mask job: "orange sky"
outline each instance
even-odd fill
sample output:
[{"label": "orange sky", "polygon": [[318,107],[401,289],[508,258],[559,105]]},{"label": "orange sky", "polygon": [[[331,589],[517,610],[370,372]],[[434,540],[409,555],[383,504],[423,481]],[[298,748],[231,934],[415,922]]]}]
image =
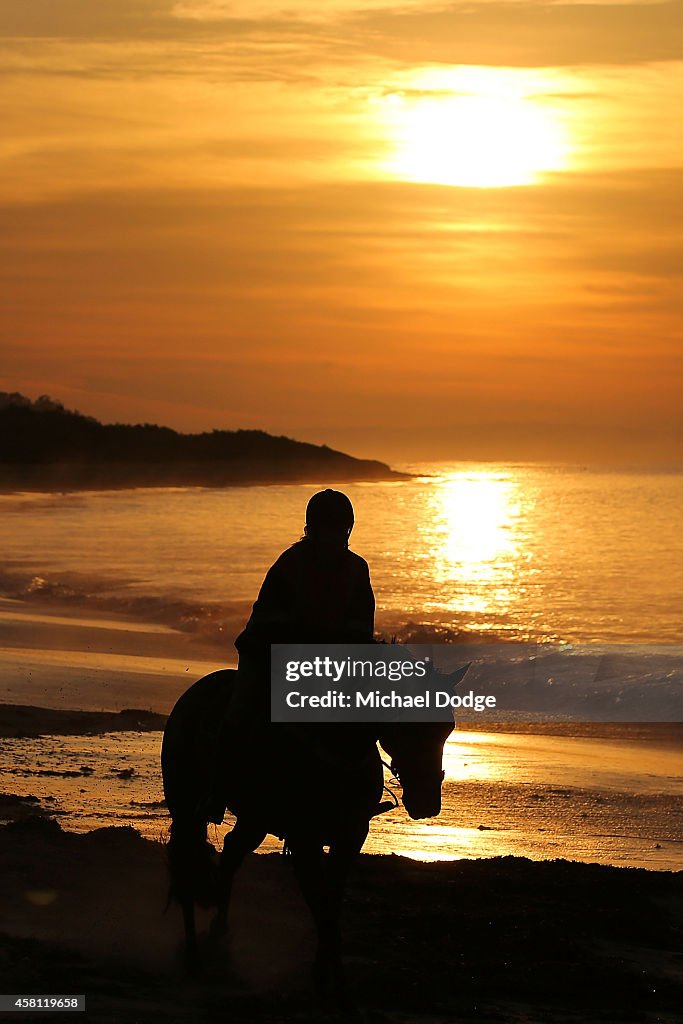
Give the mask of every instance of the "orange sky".
[{"label": "orange sky", "polygon": [[159,421],[183,429],[253,426],[396,461],[419,458],[680,460],[681,384],[683,109],[683,3],[417,2],[276,2],[272,0],[3,0],[0,10],[2,152],[0,193],[2,295],[0,389],[50,395],[105,420]]}]

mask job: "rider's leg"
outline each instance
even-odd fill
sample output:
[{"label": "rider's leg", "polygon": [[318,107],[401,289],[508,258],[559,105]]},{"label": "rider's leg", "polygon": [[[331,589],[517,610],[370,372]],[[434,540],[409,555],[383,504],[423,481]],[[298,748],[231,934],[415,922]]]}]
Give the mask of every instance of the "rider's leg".
[{"label": "rider's leg", "polygon": [[210,823],[222,824],[226,808],[230,802],[229,795],[238,775],[244,778],[250,776],[253,757],[258,747],[261,719],[269,720],[259,688],[259,682],[254,667],[241,658],[239,668],[233,679],[232,689],[220,722],[216,723],[208,782],[208,791],[202,805],[203,814]]}]

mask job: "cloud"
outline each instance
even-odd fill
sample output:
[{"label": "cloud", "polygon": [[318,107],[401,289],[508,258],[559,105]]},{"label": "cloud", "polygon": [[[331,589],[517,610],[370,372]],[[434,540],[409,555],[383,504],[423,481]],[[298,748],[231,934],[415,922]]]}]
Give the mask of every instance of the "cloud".
[{"label": "cloud", "polygon": [[577,65],[630,64],[683,59],[683,4],[680,0],[651,4],[628,4],[501,2],[462,3],[411,11],[394,10],[374,11],[349,18],[348,25],[356,34],[357,47],[382,57],[412,65],[431,63],[541,67]]},{"label": "cloud", "polygon": [[101,3],[90,0],[3,0],[0,10],[0,38],[71,39],[77,41],[129,41],[183,39],[214,39],[217,31],[226,42],[236,34],[240,35],[268,27],[269,32],[287,31],[293,25],[301,24],[296,17],[271,16],[263,18],[248,16],[225,16],[225,11],[214,19],[182,17],[182,9],[169,0],[107,0]]},{"label": "cloud", "polygon": [[286,6],[272,2],[229,4],[212,0],[195,3],[174,3],[170,0],[106,0],[106,4],[85,0],[4,0],[0,8],[0,36],[7,39],[70,40],[82,43],[107,41],[140,44],[153,41],[188,45],[202,43],[215,51],[250,38],[259,40],[261,46],[276,46],[287,39],[297,47],[308,46],[310,57],[351,64],[364,54],[408,65],[435,63],[537,67],[602,64],[629,64],[683,59],[683,0],[667,0],[661,3],[572,3],[511,0],[428,6],[419,2],[396,7],[339,2],[324,6],[307,2]]},{"label": "cloud", "polygon": [[3,0],[0,10],[0,34],[7,37],[95,39],[100,38],[136,38],[158,32],[168,19],[170,5],[164,0],[109,0],[105,3],[93,3],[88,0]]},{"label": "cloud", "polygon": [[[91,391],[102,402],[87,411],[140,419],[148,406],[179,426],[260,425],[287,432],[296,424],[335,428],[324,440],[340,439],[346,424],[383,424],[388,436],[409,421],[428,438],[437,414],[462,427],[493,415],[510,424],[610,421],[656,432],[675,406],[680,380],[681,253],[679,209],[683,175],[676,131],[683,67],[681,1],[650,5],[502,2],[369,9],[353,3],[300,4],[286,17],[275,0],[256,5],[160,0],[6,0],[0,4],[0,32],[5,38],[3,121],[4,193],[17,199],[0,207],[0,287],[8,298],[0,340],[9,390],[41,376],[59,397]],[[439,62],[527,67],[573,65],[572,70],[508,73],[537,83],[528,93],[566,121],[573,133],[572,171],[522,189],[462,189],[398,181],[387,165],[394,145],[386,93],[399,92],[405,102],[440,100],[444,91],[420,87],[421,72]]]},{"label": "cloud", "polygon": [[[568,178],[536,190],[462,190],[405,184],[337,186],[281,190],[238,189],[115,192],[0,209],[2,292],[7,295],[5,345],[53,345],[74,355],[84,344],[158,355],[191,347],[192,358],[201,359],[233,345],[247,346],[247,362],[292,363],[321,358],[328,346],[342,345],[344,363],[382,368],[390,353],[414,367],[420,352],[445,360],[506,352],[513,361],[547,352],[542,338],[555,337],[561,348],[586,357],[603,343],[627,351],[640,346],[644,328],[651,334],[649,353],[670,351],[672,318],[680,314],[680,270],[675,266],[679,243],[675,214],[683,173],[597,176],[584,183]],[[647,328],[639,312],[648,308]]]}]

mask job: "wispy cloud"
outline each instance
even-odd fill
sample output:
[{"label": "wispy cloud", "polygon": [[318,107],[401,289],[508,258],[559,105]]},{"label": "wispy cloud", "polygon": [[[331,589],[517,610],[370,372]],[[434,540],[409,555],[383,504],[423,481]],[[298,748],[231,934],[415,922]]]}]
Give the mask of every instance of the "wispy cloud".
[{"label": "wispy cloud", "polygon": [[490,64],[508,66],[553,66],[599,64],[625,64],[683,59],[683,0],[636,3],[571,3],[522,0],[465,2],[443,5],[418,2],[403,4],[331,2],[323,6],[306,1],[288,5],[266,2],[225,3],[220,0],[187,0],[181,4],[166,0],[108,0],[103,4],[88,0],[4,0],[0,8],[0,37],[17,39],[130,42],[202,42],[217,49],[254,37],[272,45],[289,38],[320,46],[341,60],[366,53],[402,63]]},{"label": "wispy cloud", "polygon": [[393,9],[364,13],[349,18],[349,25],[357,34],[358,46],[382,57],[411,64],[438,62],[449,64],[486,64],[527,67],[609,64],[630,64],[683,59],[683,3],[677,0],[660,3],[583,3],[497,2],[462,3],[417,10]]}]

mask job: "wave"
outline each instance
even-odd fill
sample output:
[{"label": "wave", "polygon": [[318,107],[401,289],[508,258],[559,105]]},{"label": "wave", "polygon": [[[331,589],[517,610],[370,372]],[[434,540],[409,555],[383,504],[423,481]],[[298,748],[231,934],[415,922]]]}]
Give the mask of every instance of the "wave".
[{"label": "wave", "polygon": [[38,605],[53,605],[91,612],[120,614],[140,622],[161,624],[224,645],[226,636],[235,635],[242,629],[252,607],[245,602],[195,602],[174,594],[134,593],[126,592],[138,581],[127,578],[106,578],[84,573],[44,571],[39,573],[23,571],[10,567],[0,569],[0,594],[7,598]]},{"label": "wave", "polygon": [[[412,645],[421,644],[457,647],[467,644],[470,656],[477,658],[476,649],[484,644],[489,653],[485,660],[496,659],[496,646],[509,670],[514,664],[515,647],[520,655],[515,685],[530,687],[529,673],[522,664],[533,655],[536,681],[542,677],[546,686],[563,692],[579,683],[593,686],[602,696],[618,682],[623,691],[621,699],[626,706],[630,694],[656,684],[649,692],[659,700],[674,701],[683,686],[681,645],[613,644],[536,644],[505,629],[480,631],[417,620],[401,621],[397,612],[377,616],[378,639]],[[130,592],[140,581],[125,577],[107,577],[73,571],[46,570],[39,573],[11,563],[0,568],[0,596],[32,605],[86,612],[93,614],[113,613],[141,623],[153,623],[171,627],[201,641],[217,645],[222,650],[242,630],[251,610],[251,603],[243,600],[198,602],[174,593],[150,593]],[[671,712],[661,720],[678,720]],[[642,720],[653,720],[649,714]]]},{"label": "wave", "polygon": [[[251,609],[251,602],[235,600],[229,601],[193,601],[174,593],[131,593],[131,588],[139,586],[138,580],[128,577],[105,577],[74,571],[44,570],[38,573],[23,569],[18,565],[7,564],[0,569],[0,596],[37,605],[51,605],[98,613],[113,613],[129,617],[135,621],[165,625],[209,642],[219,642],[224,647],[226,639],[237,636],[248,619]],[[415,644],[498,643],[518,641],[519,637],[506,630],[473,631],[427,621],[398,621],[395,612],[377,616],[377,637],[388,642]]]}]

